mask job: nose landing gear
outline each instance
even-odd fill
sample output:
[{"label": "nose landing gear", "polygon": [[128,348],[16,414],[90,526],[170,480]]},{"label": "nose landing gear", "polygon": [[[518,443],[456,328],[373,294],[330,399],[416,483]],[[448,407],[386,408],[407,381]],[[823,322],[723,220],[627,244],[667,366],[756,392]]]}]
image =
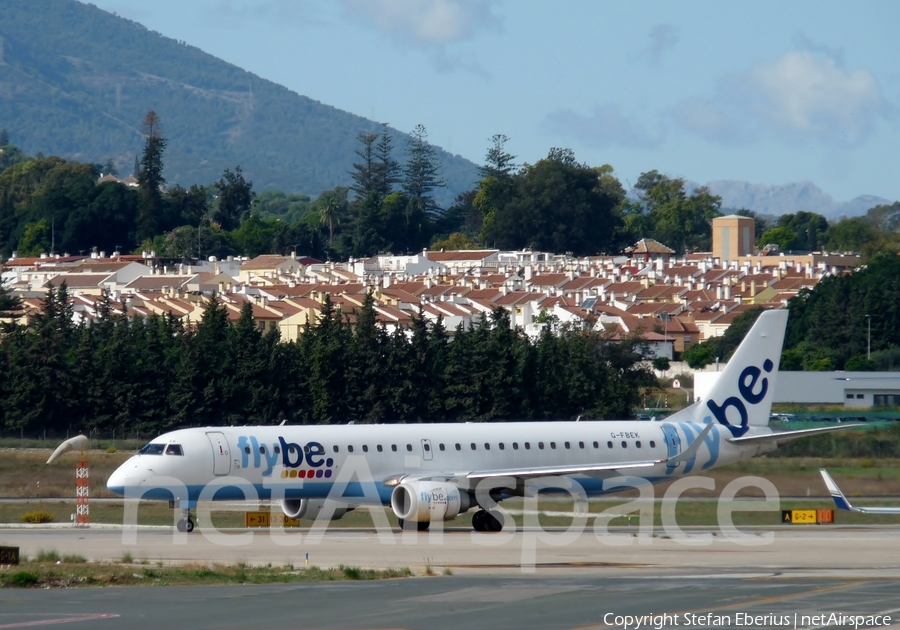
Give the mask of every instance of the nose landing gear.
[{"label": "nose landing gear", "polygon": [[190,533],[194,530],[195,524],[190,509],[182,509],[182,518],[176,524],[177,531],[182,532]]}]

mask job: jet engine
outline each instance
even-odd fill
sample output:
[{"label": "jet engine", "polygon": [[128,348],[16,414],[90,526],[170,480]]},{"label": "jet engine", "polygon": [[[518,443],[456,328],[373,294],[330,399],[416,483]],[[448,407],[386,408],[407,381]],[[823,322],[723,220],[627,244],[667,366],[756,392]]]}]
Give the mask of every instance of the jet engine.
[{"label": "jet engine", "polygon": [[460,490],[454,483],[421,481],[419,482],[403,482],[395,487],[391,495],[391,507],[396,517],[404,521],[415,522],[428,522],[439,520],[451,520],[459,514],[467,511],[474,504],[469,493]]},{"label": "jet engine", "polygon": [[281,507],[286,517],[300,519],[315,520],[322,511],[327,508],[329,511],[333,506],[334,510],[330,520],[338,520],[343,517],[346,513],[353,510],[354,506],[342,503],[338,503],[327,499],[307,499],[286,499],[281,501]]}]

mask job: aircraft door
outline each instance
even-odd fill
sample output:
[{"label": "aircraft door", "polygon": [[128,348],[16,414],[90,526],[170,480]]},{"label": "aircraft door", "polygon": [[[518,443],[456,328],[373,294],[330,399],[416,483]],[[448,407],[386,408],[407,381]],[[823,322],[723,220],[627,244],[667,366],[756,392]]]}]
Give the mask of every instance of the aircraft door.
[{"label": "aircraft door", "polygon": [[222,432],[208,432],[207,435],[212,447],[214,458],[214,473],[216,476],[229,475],[231,466],[230,454],[228,444]]},{"label": "aircraft door", "polygon": [[[667,457],[671,458],[678,455],[681,451],[681,441],[676,428],[674,425],[667,424],[663,424],[662,427],[664,434],[667,447]],[[678,465],[670,463],[667,466],[670,470],[675,468]]]},{"label": "aircraft door", "polygon": [[433,453],[431,445],[430,440],[426,439],[421,440],[423,452],[423,459],[426,461],[433,461]]}]

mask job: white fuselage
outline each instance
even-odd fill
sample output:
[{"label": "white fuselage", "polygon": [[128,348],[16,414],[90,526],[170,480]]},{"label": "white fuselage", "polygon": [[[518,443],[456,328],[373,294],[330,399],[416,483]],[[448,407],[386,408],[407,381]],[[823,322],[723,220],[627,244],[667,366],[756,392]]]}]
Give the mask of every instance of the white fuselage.
[{"label": "white fuselage", "polygon": [[[326,498],[345,469],[353,468],[353,479],[342,498],[355,503],[390,502],[391,487],[383,482],[409,475],[462,479],[461,490],[473,490],[475,484],[465,488],[466,475],[470,472],[660,460],[659,465],[626,472],[609,471],[565,476],[577,482],[589,497],[622,489],[605,487],[605,480],[625,474],[657,483],[692,474],[756,455],[769,448],[733,445],[725,439],[732,436],[725,427],[715,424],[694,458],[674,466],[661,461],[683,452],[698,436],[705,425],[685,422],[596,421],[586,422],[557,421],[542,422],[302,426],[260,426],[195,428],[168,432],[147,445],[160,454],[138,454],[127,461],[107,480],[110,490],[126,496],[194,503],[201,498],[226,500],[246,498],[249,485],[260,498]],[[213,495],[201,495],[211,483],[219,488]],[[358,485],[371,483],[368,493],[359,491]],[[161,487],[177,486],[178,490],[167,490]]]}]

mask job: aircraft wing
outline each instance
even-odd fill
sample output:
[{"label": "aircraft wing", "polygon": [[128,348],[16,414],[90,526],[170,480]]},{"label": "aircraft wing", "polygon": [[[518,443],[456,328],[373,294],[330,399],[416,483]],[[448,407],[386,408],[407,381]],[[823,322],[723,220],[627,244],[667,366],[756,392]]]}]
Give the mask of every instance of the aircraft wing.
[{"label": "aircraft wing", "polygon": [[837,485],[824,468],[819,470],[827,487],[836,505],[839,509],[870,514],[900,514],[900,507],[855,507],[851,505]]},{"label": "aircraft wing", "polygon": [[666,459],[590,464],[504,469],[473,471],[465,475],[468,480],[475,481],[483,479],[509,477],[519,479],[523,479],[548,476],[558,476],[613,471],[625,471],[635,469],[649,468],[663,464],[677,464],[692,459],[696,454],[713,425],[709,423],[700,434],[682,453]]},{"label": "aircraft wing", "polygon": [[755,435],[727,438],[727,442],[739,445],[750,445],[774,442],[778,445],[801,438],[828,432],[858,428],[865,426],[860,423],[854,424],[846,424],[830,427],[823,427],[819,428],[776,432],[760,435]]}]

